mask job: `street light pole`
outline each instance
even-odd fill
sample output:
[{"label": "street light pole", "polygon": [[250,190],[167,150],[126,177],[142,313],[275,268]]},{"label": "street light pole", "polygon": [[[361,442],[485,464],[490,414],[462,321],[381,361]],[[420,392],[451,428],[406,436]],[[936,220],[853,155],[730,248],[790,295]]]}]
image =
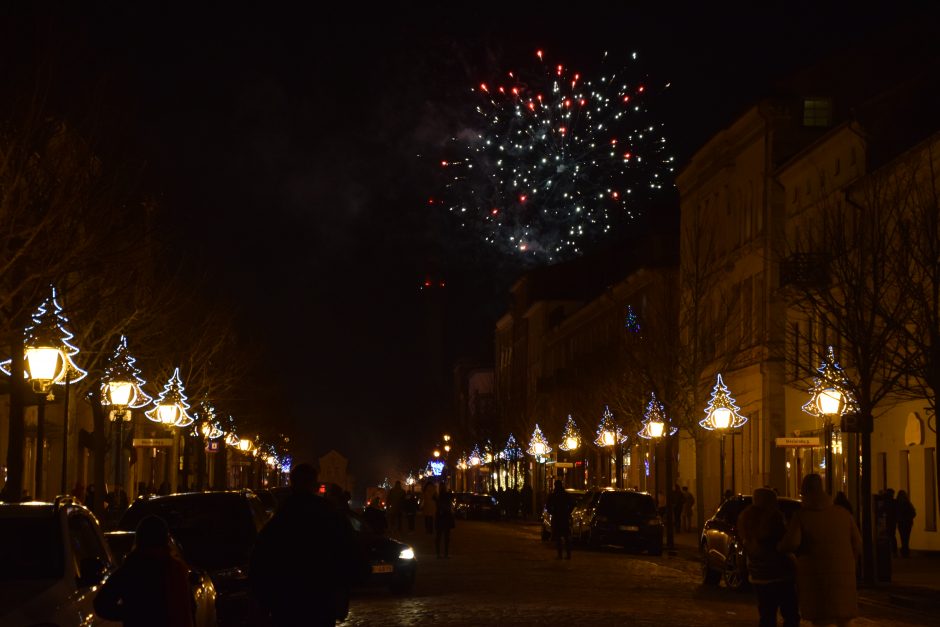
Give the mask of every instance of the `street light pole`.
[{"label": "street light pole", "polygon": [[[807,413],[823,420],[825,443],[826,490],[832,496],[833,486],[833,463],[832,448],[833,420],[848,413],[857,411],[857,404],[849,389],[848,381],[835,358],[833,346],[829,346],[826,355],[817,371],[818,375],[813,382],[813,388],[809,390],[811,398],[801,409]],[[861,503],[859,507],[868,507]]]}]

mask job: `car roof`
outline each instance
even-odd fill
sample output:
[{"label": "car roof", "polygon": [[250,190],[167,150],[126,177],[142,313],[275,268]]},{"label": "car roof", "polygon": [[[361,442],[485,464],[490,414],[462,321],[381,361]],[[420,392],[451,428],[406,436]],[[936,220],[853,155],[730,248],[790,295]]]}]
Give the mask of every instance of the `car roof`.
[{"label": "car roof", "polygon": [[0,502],[0,517],[18,518],[27,517],[46,517],[53,513],[55,507],[52,503],[32,501],[34,502],[10,503]]}]

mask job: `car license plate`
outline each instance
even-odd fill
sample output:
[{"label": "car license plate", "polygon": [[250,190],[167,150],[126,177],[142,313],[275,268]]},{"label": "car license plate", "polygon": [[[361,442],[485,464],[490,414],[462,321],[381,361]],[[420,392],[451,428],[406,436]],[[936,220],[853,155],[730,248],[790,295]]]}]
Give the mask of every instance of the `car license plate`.
[{"label": "car license plate", "polygon": [[633,525],[622,525],[618,527],[622,531],[630,531],[634,532],[639,531],[639,526]]},{"label": "car license plate", "polygon": [[393,565],[387,564],[379,564],[377,565],[372,565],[371,570],[372,573],[393,573]]}]

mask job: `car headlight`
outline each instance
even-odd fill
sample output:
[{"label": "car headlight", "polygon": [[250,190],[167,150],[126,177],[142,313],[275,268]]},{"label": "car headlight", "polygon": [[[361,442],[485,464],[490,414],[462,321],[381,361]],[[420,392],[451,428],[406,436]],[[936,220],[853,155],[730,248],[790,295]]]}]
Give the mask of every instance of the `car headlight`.
[{"label": "car headlight", "polygon": [[415,554],[413,549],[409,547],[410,548],[403,549],[399,554],[399,559],[408,560],[415,559]]}]

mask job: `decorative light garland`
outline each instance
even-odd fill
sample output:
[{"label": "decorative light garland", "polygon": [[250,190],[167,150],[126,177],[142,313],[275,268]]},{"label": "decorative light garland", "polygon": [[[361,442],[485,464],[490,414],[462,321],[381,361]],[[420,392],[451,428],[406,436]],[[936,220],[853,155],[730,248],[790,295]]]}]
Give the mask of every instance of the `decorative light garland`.
[{"label": "decorative light garland", "polygon": [[539,458],[545,457],[553,450],[537,423],[536,424],[533,433],[530,439],[527,451],[528,454]]},{"label": "decorative light garland", "polygon": [[578,449],[581,444],[581,437],[576,424],[571,415],[569,413],[562,437],[562,441],[558,448],[563,451],[569,451]]},{"label": "decorative light garland", "polygon": [[705,410],[706,417],[698,423],[707,430],[723,430],[736,429],[746,424],[747,418],[739,414],[739,408],[719,372],[708,406]]},{"label": "decorative light garland", "polygon": [[597,436],[594,442],[598,447],[606,447],[625,442],[627,438],[623,435],[622,430],[614,421],[612,412],[609,410],[609,406],[605,405],[605,409],[597,430]]},{"label": "decorative light garland", "polygon": [[658,400],[653,392],[647,406],[644,416],[644,426],[637,434],[646,439],[657,439],[661,437],[674,435],[678,430],[678,428],[670,424],[665,414],[665,408]]},{"label": "decorative light garland", "polygon": [[[817,371],[819,375],[813,379],[813,386],[809,391],[811,397],[809,401],[801,407],[803,411],[815,417],[826,419],[836,415],[841,416],[857,412],[858,405],[854,396],[851,391],[849,382],[842,369],[835,357],[833,347],[829,345],[826,356]],[[818,404],[826,399],[837,404],[837,411],[831,414],[824,413]]]},{"label": "decorative light garland", "polygon": [[[135,409],[143,408],[152,401],[151,397],[144,392],[142,388],[146,383],[140,375],[140,371],[135,364],[136,360],[129,354],[126,336],[121,335],[115,350],[106,363],[101,385],[101,397],[103,405],[115,405]],[[116,403],[116,399],[112,398],[112,391],[115,383],[125,385],[130,387],[126,403]]]},{"label": "decorative light garland", "polygon": [[[144,413],[149,420],[169,426],[173,426],[181,428],[187,427],[193,424],[194,418],[188,414],[189,405],[185,393],[184,387],[179,375],[179,368],[177,367],[158,398],[155,402],[155,407]],[[173,422],[168,421],[170,417],[174,418]],[[172,410],[172,415],[168,412]]]}]

